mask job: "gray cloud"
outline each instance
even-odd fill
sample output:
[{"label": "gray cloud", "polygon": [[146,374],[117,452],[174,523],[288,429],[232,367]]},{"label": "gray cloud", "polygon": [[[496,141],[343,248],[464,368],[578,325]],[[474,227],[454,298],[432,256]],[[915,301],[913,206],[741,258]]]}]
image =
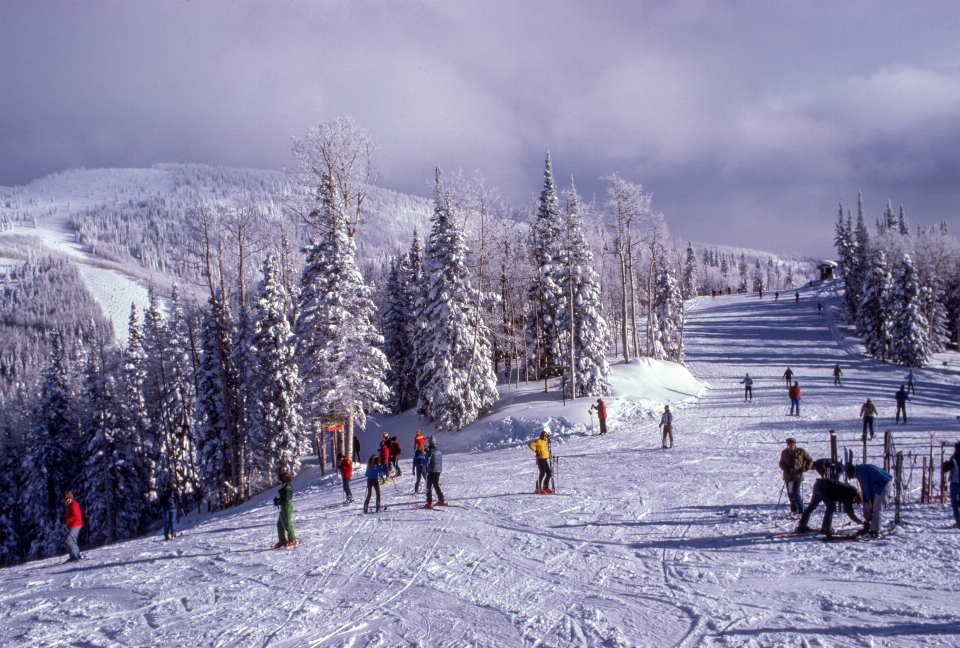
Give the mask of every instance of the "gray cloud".
[{"label": "gray cloud", "polygon": [[583,195],[603,197],[602,176],[613,171],[647,186],[677,236],[796,253],[829,254],[838,198],[851,206],[862,188],[870,216],[879,214],[889,197],[905,205],[913,222],[957,222],[960,123],[959,4],[944,2],[677,3],[673,2],[274,2],[3,3],[0,43],[0,184],[16,184],[66,167],[144,166],[167,160],[277,169],[290,161],[290,139],[321,121],[348,114],[364,125],[379,144],[380,185],[424,195],[433,166],[481,172],[514,203],[538,194],[545,150],[551,150],[559,178],[573,174]]}]

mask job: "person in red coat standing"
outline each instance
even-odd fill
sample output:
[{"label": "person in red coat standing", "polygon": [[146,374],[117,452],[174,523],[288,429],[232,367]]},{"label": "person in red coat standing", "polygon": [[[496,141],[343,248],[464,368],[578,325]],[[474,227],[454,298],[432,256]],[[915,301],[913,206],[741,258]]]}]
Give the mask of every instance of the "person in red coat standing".
[{"label": "person in red coat standing", "polygon": [[800,416],[800,407],[801,391],[797,381],[795,381],[788,391],[788,395],[790,399],[791,403],[790,415]]},{"label": "person in red coat standing", "polygon": [[345,495],[345,504],[354,501],[350,487],[350,481],[352,478],[352,472],[353,464],[350,458],[349,458],[342,453],[338,453],[338,470],[342,480],[342,484]]},{"label": "person in red coat standing", "polygon": [[596,404],[591,406],[590,411],[596,411],[598,416],[600,430],[599,434],[606,434],[607,430],[606,426],[607,410],[604,401],[598,398]]},{"label": "person in red coat standing", "polygon": [[379,453],[382,467],[384,466],[382,475],[383,477],[382,481],[386,481],[390,467],[390,444],[385,432],[385,438],[381,443],[379,449]]},{"label": "person in red coat standing", "polygon": [[65,505],[65,524],[67,532],[65,543],[69,553],[68,562],[80,560],[84,557],[80,551],[77,540],[83,524],[82,515],[79,505],[73,498],[73,493],[68,490],[63,493],[63,501]]}]

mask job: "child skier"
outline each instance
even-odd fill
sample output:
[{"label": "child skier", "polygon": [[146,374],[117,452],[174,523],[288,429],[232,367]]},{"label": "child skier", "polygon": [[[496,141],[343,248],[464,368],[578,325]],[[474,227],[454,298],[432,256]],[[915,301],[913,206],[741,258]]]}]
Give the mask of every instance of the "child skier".
[{"label": "child skier", "polygon": [[381,499],[380,480],[383,468],[379,455],[372,455],[368,460],[365,476],[367,481],[366,497],[363,509],[364,514],[369,513],[369,507],[372,493],[376,491],[376,512],[380,512],[381,504]]},{"label": "child skier", "polygon": [[274,502],[280,509],[277,523],[278,541],[274,546],[275,548],[288,547],[295,547],[298,543],[292,523],[293,499],[292,476],[286,472],[279,472],[279,478],[282,485]]},{"label": "child skier", "polygon": [[549,488],[552,471],[549,464],[548,433],[548,429],[544,428],[541,432],[539,438],[528,443],[528,447],[535,453],[538,470],[537,486],[536,491],[539,494],[546,494],[553,493],[553,490]]},{"label": "child skier", "polygon": [[416,477],[415,486],[415,493],[419,493],[419,491],[421,480],[426,481],[426,457],[422,447],[418,447],[415,451],[413,462],[413,469]]},{"label": "child skier", "polygon": [[345,495],[345,504],[354,501],[350,486],[350,481],[352,477],[352,472],[353,464],[350,458],[346,457],[343,453],[338,453],[338,471],[341,477],[343,490]]},{"label": "child skier", "polygon": [[81,510],[78,503],[74,500],[72,491],[66,490],[63,494],[62,499],[65,506],[65,514],[64,519],[67,532],[64,542],[68,550],[69,556],[67,562],[81,561],[84,557],[80,551],[77,540],[83,523]]}]

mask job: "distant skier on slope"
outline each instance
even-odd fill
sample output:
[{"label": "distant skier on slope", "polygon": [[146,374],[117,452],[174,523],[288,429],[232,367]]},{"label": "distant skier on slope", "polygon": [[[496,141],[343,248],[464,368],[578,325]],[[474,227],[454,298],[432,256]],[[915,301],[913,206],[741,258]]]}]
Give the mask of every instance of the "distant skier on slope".
[{"label": "distant skier on slope", "polygon": [[[665,449],[672,448],[674,443],[673,428],[673,416],[669,409],[669,405],[665,405],[664,408],[659,425],[662,429],[662,448]],[[670,445],[666,446],[666,441],[669,436],[670,441]]]},{"label": "distant skier on slope", "polygon": [[901,385],[895,396],[896,402],[896,423],[900,423],[900,415],[903,414],[903,423],[907,424],[907,416],[905,406],[907,401],[909,401],[909,397],[907,393],[905,385]]},{"label": "distant skier on slope", "polygon": [[822,304],[818,302],[817,307],[818,311],[818,315],[821,315],[822,317]]},{"label": "distant skier on slope", "polygon": [[822,501],[825,505],[826,509],[819,532],[828,536],[832,535],[832,520],[838,504],[842,505],[847,516],[857,524],[863,524],[854,511],[853,504],[859,501],[859,494],[856,488],[829,476],[838,468],[831,459],[819,459],[813,463],[813,467],[820,477],[814,483],[812,496],[810,502],[803,513],[796,529],[796,533],[806,533],[812,531],[808,524],[811,515]]},{"label": "distant skier on slope", "polygon": [[943,473],[949,473],[949,493],[951,506],[957,528],[960,528],[960,442],[957,442],[954,447],[954,452],[950,459],[942,464],[941,469]]},{"label": "distant skier on slope", "polygon": [[833,369],[834,385],[837,386],[842,386],[842,371],[838,362]]},{"label": "distant skier on slope", "polygon": [[872,402],[870,398],[867,398],[866,402],[862,405],[859,416],[863,418],[862,436],[866,437],[868,427],[870,432],[870,439],[875,438],[874,425],[874,419],[878,414],[876,407]]},{"label": "distant skier on slope", "polygon": [[753,380],[747,372],[744,379],[739,383],[744,385],[744,402],[747,402],[748,398],[752,402],[752,390]]},{"label": "distant skier on slope", "polygon": [[782,471],[783,478],[792,514],[803,514],[804,510],[802,498],[802,483],[804,479],[803,473],[811,469],[813,465],[812,457],[802,448],[797,446],[794,438],[786,438],[786,447],[781,453],[779,466]]},{"label": "distant skier on slope", "polygon": [[83,524],[82,513],[79,505],[73,497],[72,491],[66,490],[61,497],[65,507],[64,521],[67,533],[64,542],[68,551],[69,555],[67,562],[81,561],[84,557],[79,548],[77,540]]},{"label": "distant skier on slope", "polygon": [[915,390],[915,378],[914,374],[911,369],[908,374],[905,378],[907,387],[907,391],[912,395],[916,395]]},{"label": "distant skier on slope", "polygon": [[602,435],[607,433],[606,421],[607,417],[607,409],[603,399],[598,398],[596,403],[590,407],[588,411],[591,412],[596,411],[597,413],[599,424],[599,434]]},{"label": "distant skier on slope", "polygon": [[795,381],[788,391],[788,395],[791,402],[791,406],[789,415],[794,416],[792,415],[800,416],[800,410],[801,390],[799,384]]},{"label": "distant skier on slope", "polygon": [[784,371],[783,377],[786,382],[786,387],[789,389],[791,386],[794,373],[788,366],[785,372]]},{"label": "distant skier on slope", "polygon": [[869,521],[869,532],[872,537],[878,537],[881,525],[881,515],[893,486],[893,479],[891,475],[882,469],[874,465],[865,463],[857,465],[850,464],[847,468],[847,478],[856,478],[860,485],[864,510],[864,528],[861,533],[867,532],[867,524]]},{"label": "distant skier on slope", "polygon": [[446,506],[447,504],[439,483],[442,471],[442,454],[437,446],[435,438],[431,436],[428,442],[428,452],[426,462],[427,479],[426,482],[427,502],[425,506],[429,508],[433,506],[433,492],[435,489],[437,496],[437,505],[442,506]]},{"label": "distant skier on slope", "polygon": [[358,438],[355,434],[353,437],[353,454],[352,459],[354,463],[360,463],[361,459],[361,446]]},{"label": "distant skier on slope", "polygon": [[381,495],[380,484],[383,468],[380,457],[374,453],[368,460],[365,475],[367,483],[366,490],[366,497],[363,508],[365,514],[369,512],[369,507],[372,493],[376,491],[376,512],[380,512],[381,504]]},{"label": "distant skier on slope", "polygon": [[292,476],[286,472],[280,472],[279,477],[281,484],[278,496],[274,498],[274,503],[279,509],[279,515],[277,523],[278,541],[274,546],[275,548],[288,547],[294,547],[298,544],[292,523],[293,503],[294,492],[292,485]]},{"label": "distant skier on slope", "polygon": [[168,541],[176,537],[176,527],[179,498],[174,481],[170,480],[167,484],[167,488],[160,495],[159,501],[164,520],[164,538]]},{"label": "distant skier on slope", "polygon": [[549,441],[548,429],[544,428],[541,432],[539,438],[528,443],[528,447],[535,453],[538,470],[537,486],[536,491],[539,494],[546,494],[553,493],[553,490],[549,488],[552,471],[550,467],[549,458],[548,439]]},{"label": "distant skier on slope", "polygon": [[795,302],[798,303],[799,301],[799,292],[795,292]]},{"label": "distant skier on slope", "polygon": [[426,481],[426,458],[424,450],[422,447],[417,447],[413,459],[413,468],[416,479],[414,492],[419,493],[421,481]]},{"label": "distant skier on slope", "polygon": [[350,486],[350,481],[352,478],[353,463],[350,458],[346,457],[343,453],[338,453],[338,461],[337,468],[342,481],[342,486],[345,497],[345,504],[354,501]]}]

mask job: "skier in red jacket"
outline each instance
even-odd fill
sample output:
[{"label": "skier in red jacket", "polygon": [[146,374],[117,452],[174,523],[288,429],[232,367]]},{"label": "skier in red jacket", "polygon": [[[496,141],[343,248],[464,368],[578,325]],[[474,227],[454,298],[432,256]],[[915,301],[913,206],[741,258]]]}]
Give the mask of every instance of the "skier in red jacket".
[{"label": "skier in red jacket", "polygon": [[382,481],[385,481],[388,476],[390,468],[390,449],[389,442],[385,432],[385,437],[383,441],[381,441],[379,452],[381,463],[383,467],[382,477]]},{"label": "skier in red jacket", "polygon": [[352,478],[352,474],[353,464],[349,457],[346,456],[342,453],[338,453],[338,468],[342,481],[342,485],[345,496],[345,504],[354,501],[350,486],[350,481]]},{"label": "skier in red jacket", "polygon": [[68,550],[69,554],[68,562],[77,561],[83,559],[77,540],[83,524],[82,516],[80,508],[78,504],[73,498],[73,493],[68,490],[63,493],[62,499],[65,505],[65,525],[67,530],[67,534],[64,542]]},{"label": "skier in red jacket", "polygon": [[796,412],[796,416],[800,417],[800,409],[801,391],[798,382],[794,382],[792,386],[789,388],[788,393],[791,403],[790,415],[794,415],[794,409]]},{"label": "skier in red jacket", "polygon": [[596,404],[592,405],[589,411],[596,411],[598,417],[600,430],[599,434],[606,434],[607,430],[606,425],[607,411],[605,403],[600,399],[598,397]]}]

